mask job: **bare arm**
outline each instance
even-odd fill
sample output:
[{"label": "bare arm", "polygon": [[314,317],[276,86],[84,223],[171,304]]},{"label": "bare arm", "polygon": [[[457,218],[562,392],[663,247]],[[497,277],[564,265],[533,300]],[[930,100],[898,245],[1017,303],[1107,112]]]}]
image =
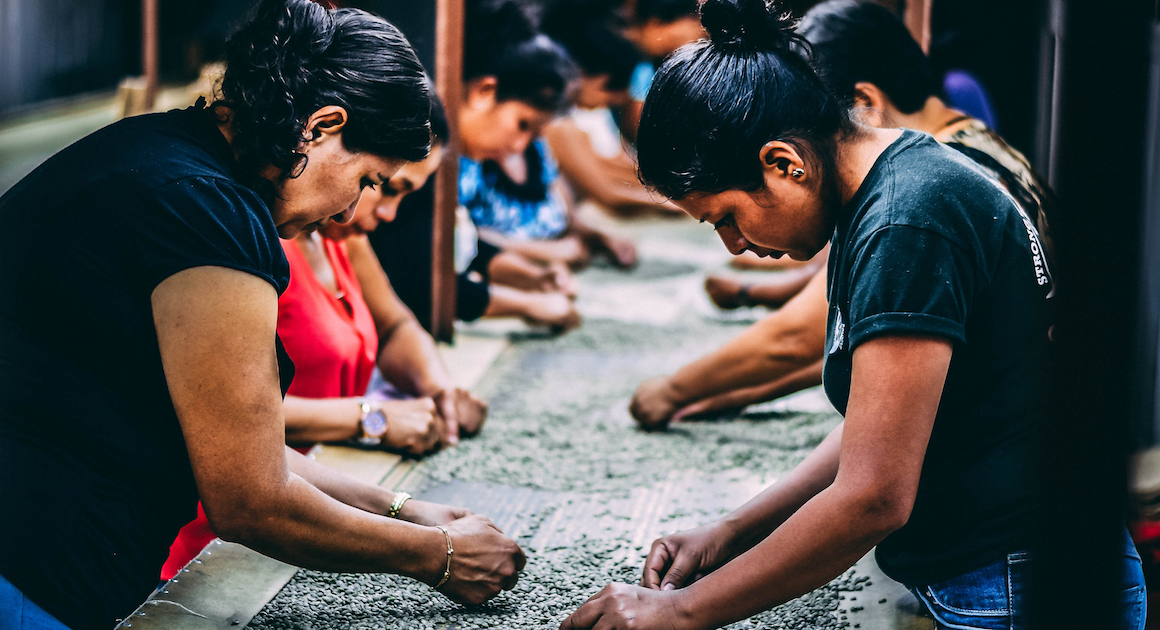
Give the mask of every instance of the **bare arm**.
[{"label": "bare arm", "polygon": [[647,427],[663,426],[679,409],[700,400],[740,388],[768,383],[808,367],[823,357],[827,311],[826,290],[826,272],[824,268],[817,272],[806,287],[778,311],[765,318],[719,349],[683,367],[673,375],[649,380],[638,388],[630,408],[637,420]]},{"label": "bare arm", "polygon": [[810,366],[765,384],[739,389],[702,399],[679,410],[673,416],[673,421],[678,421],[683,418],[731,409],[739,409],[747,406],[769,401],[798,392],[804,389],[820,385],[822,381],[824,362],[820,360]]},{"label": "bare arm", "polygon": [[366,236],[355,236],[346,240],[350,259],[365,300],[375,321],[380,339],[378,366],[387,380],[411,394],[418,396],[432,396],[454,386],[437,352],[434,340],[422,327],[412,313],[394,291]]},{"label": "bare arm", "polygon": [[[931,337],[884,337],[871,340],[854,349],[850,396],[841,442],[840,461],[834,482],[803,505],[765,540],[726,566],[689,588],[688,600],[704,617],[703,627],[714,627],[755,614],[824,584],[848,568],[885,537],[907,522],[916,496],[922,465],[951,359],[952,346],[949,340]],[[751,508],[747,516],[760,517],[761,510]]]},{"label": "bare arm", "polygon": [[649,192],[636,178],[634,171],[631,180],[622,176],[623,171],[632,169],[615,169],[609,159],[596,153],[586,133],[567,120],[559,120],[545,129],[544,134],[560,166],[561,171],[573,185],[598,202],[613,210],[663,209],[672,212],[681,212],[678,208],[664,199]]},{"label": "bare arm", "polygon": [[271,556],[302,566],[333,571],[391,571],[435,584],[443,570],[442,534],[436,530],[386,518],[338,502],[290,470],[287,460],[275,344],[277,294],[266,281],[244,272],[216,267],[203,267],[183,271],[162,282],[153,293],[152,302],[163,368],[186,442],[198,490],[211,525],[222,538],[239,542]]},{"label": "bare arm", "polygon": [[[717,628],[770,608],[825,584],[850,566],[885,537],[905,524],[913,507],[924,458],[952,354],[952,342],[938,337],[892,336],[868,340],[854,351],[850,397],[845,423],[837,435],[840,439],[837,467],[832,483],[825,484],[833,468],[834,434],[822,444],[823,453],[798,467],[803,467],[728,517],[741,531],[761,532],[763,519],[776,521],[793,512],[764,539],[714,572],[680,590],[649,590],[614,584],[600,592],[562,624],[561,628],[626,627],[625,619],[642,628]],[[688,576],[699,570],[696,562],[684,562]],[[664,552],[655,545],[646,564]]]}]

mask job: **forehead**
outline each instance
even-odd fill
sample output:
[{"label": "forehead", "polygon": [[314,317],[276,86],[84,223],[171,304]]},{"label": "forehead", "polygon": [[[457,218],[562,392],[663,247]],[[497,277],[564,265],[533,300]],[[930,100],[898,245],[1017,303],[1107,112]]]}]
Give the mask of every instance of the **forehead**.
[{"label": "forehead", "polygon": [[679,199],[674,199],[673,202],[693,218],[704,219],[709,215],[729,208],[736,205],[740,201],[740,197],[746,197],[744,191],[730,190],[716,193],[692,192]]},{"label": "forehead", "polygon": [[522,101],[514,100],[502,101],[496,106],[501,114],[521,119],[530,119],[534,122],[546,122],[554,117],[554,112],[542,110]]}]

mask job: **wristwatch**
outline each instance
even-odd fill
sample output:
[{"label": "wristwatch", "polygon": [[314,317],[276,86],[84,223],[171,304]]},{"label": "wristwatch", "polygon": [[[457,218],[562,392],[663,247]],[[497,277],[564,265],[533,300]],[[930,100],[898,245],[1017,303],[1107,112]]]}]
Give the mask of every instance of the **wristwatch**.
[{"label": "wristwatch", "polygon": [[360,403],[361,413],[359,424],[360,432],[357,439],[359,443],[368,446],[379,446],[385,439],[388,427],[387,415],[382,411],[380,403],[364,400]]}]

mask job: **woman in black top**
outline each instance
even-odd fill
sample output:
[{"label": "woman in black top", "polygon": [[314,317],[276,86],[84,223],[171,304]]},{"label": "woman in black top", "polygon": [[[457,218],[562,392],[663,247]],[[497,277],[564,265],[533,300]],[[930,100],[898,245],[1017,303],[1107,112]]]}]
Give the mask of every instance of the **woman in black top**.
[{"label": "woman in black top", "polygon": [[[808,260],[830,242],[824,387],[845,420],[791,473],[721,521],[655,541],[645,563],[641,587],[612,584],[565,620],[561,628],[644,629],[716,628],[749,616],[819,587],[848,569],[874,546],[881,570],[938,604],[942,628],[1025,628],[1033,443],[1039,422],[1040,366],[1047,337],[1046,300],[1051,288],[1037,229],[1010,196],[963,156],[917,131],[864,128],[823,86],[800,51],[787,13],[760,0],[707,0],[700,11],[710,38],[681,48],[660,69],[644,106],[638,145],[641,178],[694,217],[712,224],[730,252]],[[1138,562],[1124,575],[1124,618],[1109,621],[1107,628],[1138,628],[1142,622],[1143,587]]]},{"label": "woman in black top", "polygon": [[21,627],[40,608],[68,628],[110,628],[149,595],[178,528],[193,518],[199,496],[215,532],[273,557],[319,570],[400,572],[436,586],[457,602],[480,602],[513,585],[524,553],[488,521],[465,510],[413,501],[404,504],[397,520],[385,518],[396,495],[318,466],[284,447],[282,396],[293,372],[276,338],[277,296],[288,284],[288,266],[277,239],[351,218],[362,188],[382,185],[404,162],[422,160],[430,149],[429,96],[421,64],[400,32],[382,19],[354,9],[328,10],[306,0],[266,0],[229,43],[221,100],[211,106],[131,118],[101,130],[57,154],[0,198],[0,218],[14,237],[0,251],[0,517],[0,627]]}]

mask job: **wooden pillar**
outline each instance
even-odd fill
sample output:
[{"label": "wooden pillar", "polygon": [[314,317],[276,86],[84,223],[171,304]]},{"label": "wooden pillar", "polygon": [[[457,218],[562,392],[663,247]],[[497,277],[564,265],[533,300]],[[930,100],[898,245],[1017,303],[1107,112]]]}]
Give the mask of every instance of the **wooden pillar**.
[{"label": "wooden pillar", "polygon": [[932,0],[906,0],[904,14],[904,21],[909,31],[925,53],[929,54],[931,38],[931,12]]},{"label": "wooden pillar", "polygon": [[159,81],[159,53],[158,0],[142,0],[142,72],[145,83],[144,108],[146,112],[152,111],[156,100]]},{"label": "wooden pillar", "polygon": [[[455,231],[455,217],[458,204],[458,152],[455,146],[448,146],[436,176],[434,196],[434,216],[432,236],[432,313],[431,332],[437,340],[451,341],[453,337],[456,308]],[[464,0],[436,0],[435,69],[436,89],[444,104],[453,139],[458,137],[457,130],[458,111],[463,99],[462,95],[464,20]]]}]

